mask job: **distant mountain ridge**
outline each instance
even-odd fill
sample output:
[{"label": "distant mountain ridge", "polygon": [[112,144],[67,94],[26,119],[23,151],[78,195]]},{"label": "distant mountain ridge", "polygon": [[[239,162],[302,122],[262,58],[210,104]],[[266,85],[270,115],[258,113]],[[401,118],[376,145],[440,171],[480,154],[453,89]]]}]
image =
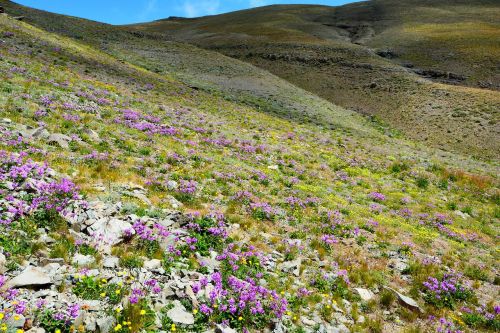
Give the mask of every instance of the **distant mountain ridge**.
[{"label": "distant mountain ridge", "polygon": [[[84,41],[114,55],[156,71],[167,72],[194,86],[205,89],[214,89],[267,110],[287,110],[283,116],[337,126],[343,124],[345,117],[337,117],[342,108],[370,116],[373,121],[397,130],[402,135],[435,147],[484,159],[497,159],[500,154],[500,113],[499,71],[500,57],[500,26],[496,19],[500,14],[500,6],[494,1],[410,1],[374,0],[337,7],[309,5],[276,5],[193,19],[172,18],[142,24],[115,26],[35,10],[7,1],[0,1],[13,14],[26,16],[27,21],[44,29]],[[313,94],[340,107],[333,113],[308,102]],[[290,99],[286,96],[300,96],[294,85],[310,93],[310,97]]]}]

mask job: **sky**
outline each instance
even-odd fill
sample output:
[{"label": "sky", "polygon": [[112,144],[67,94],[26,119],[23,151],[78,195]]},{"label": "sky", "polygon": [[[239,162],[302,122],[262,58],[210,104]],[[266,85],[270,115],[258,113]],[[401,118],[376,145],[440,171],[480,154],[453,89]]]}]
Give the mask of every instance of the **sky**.
[{"label": "sky", "polygon": [[321,4],[335,6],[354,1],[351,0],[242,0],[13,0],[16,2],[28,6],[57,13],[75,16],[112,24],[125,24],[150,21],[165,18],[170,16],[193,17],[223,13],[243,9],[273,4]]}]

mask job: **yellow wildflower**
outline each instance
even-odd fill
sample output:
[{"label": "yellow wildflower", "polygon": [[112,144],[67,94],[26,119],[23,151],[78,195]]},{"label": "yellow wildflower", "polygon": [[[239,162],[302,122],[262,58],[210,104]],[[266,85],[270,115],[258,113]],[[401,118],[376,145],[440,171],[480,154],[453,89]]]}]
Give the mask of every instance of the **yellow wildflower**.
[{"label": "yellow wildflower", "polygon": [[140,315],[145,315],[146,314],[146,310],[142,309],[140,312]]}]

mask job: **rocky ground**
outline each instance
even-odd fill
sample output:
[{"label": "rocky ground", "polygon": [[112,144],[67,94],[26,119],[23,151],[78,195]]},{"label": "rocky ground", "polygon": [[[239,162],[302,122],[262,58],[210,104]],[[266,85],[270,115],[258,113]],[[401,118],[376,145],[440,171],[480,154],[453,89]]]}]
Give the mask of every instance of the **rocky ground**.
[{"label": "rocky ground", "polygon": [[[457,332],[494,331],[499,329],[498,282],[498,165],[437,151],[400,138],[371,124],[331,108],[325,116],[351,119],[345,126],[321,126],[314,122],[277,116],[218,94],[185,85],[166,74],[154,72],[74,40],[42,30],[6,15],[0,17],[0,330],[10,332],[298,332]],[[278,107],[286,114],[287,104]]]}]

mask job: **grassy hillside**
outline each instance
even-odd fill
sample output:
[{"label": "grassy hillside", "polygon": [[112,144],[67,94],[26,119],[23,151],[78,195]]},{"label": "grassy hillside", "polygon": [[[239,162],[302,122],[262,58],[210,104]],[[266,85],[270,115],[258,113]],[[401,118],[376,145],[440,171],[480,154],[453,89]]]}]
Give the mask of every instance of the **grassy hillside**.
[{"label": "grassy hillside", "polygon": [[[391,332],[431,332],[440,329],[493,332],[499,329],[498,298],[498,261],[499,206],[498,165],[442,151],[397,136],[391,129],[345,110],[248,64],[180,43],[163,41],[159,35],[138,35],[123,28],[82,21],[18,7],[8,3],[6,7],[28,15],[26,23],[5,15],[0,16],[0,230],[0,329],[15,333],[43,328],[47,332],[206,332],[224,324],[240,332],[316,332],[320,331]],[[91,231],[109,222],[102,236]],[[195,61],[182,60],[183,55],[197,53]],[[240,83],[250,78],[254,79],[254,89]],[[216,56],[219,63],[204,67]]]},{"label": "grassy hillside", "polygon": [[499,86],[498,67],[500,50],[498,17],[500,9],[495,2],[487,1],[458,2],[454,1],[367,1],[339,7],[309,6],[273,6],[189,20],[164,20],[133,26],[139,30],[158,32],[176,40],[189,42],[253,64],[277,75],[340,106],[380,118],[413,139],[423,141],[436,147],[471,153],[479,157],[498,157],[498,133]]}]

